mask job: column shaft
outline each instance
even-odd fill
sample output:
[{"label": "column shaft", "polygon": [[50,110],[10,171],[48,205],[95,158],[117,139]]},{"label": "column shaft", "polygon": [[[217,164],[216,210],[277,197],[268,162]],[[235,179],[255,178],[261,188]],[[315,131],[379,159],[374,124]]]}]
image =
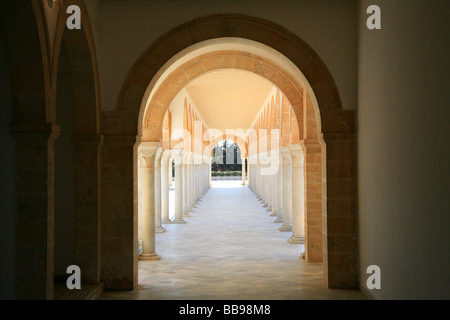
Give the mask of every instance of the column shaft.
[{"label": "column shaft", "polygon": [[303,244],[305,241],[304,214],[304,174],[303,165],[295,165],[292,167],[293,183],[293,190],[292,219],[292,235],[289,241],[290,243]]},{"label": "column shaft", "polygon": [[292,168],[290,164],[284,164],[283,169],[283,191],[284,195],[283,200],[283,224],[280,228],[280,231],[287,232],[292,230]]},{"label": "column shaft", "polygon": [[143,167],[141,171],[142,175],[142,188],[143,186],[142,195],[142,210],[143,215],[142,220],[143,224],[142,229],[143,235],[142,233],[143,252],[139,259],[142,260],[156,260],[160,258],[155,251],[155,225],[154,186],[154,168],[152,164],[147,167]]},{"label": "column shaft", "polygon": [[180,224],[182,223],[186,223],[186,222],[183,218],[183,214],[182,205],[183,201],[182,190],[182,167],[181,163],[177,164],[176,162],[175,167],[175,218],[172,223],[176,223]]},{"label": "column shaft", "polygon": [[161,200],[161,169],[160,164],[159,166],[155,166],[155,190],[154,194],[155,198],[155,230],[157,233],[161,233],[165,231],[166,230],[162,227]]},{"label": "column shaft", "polygon": [[161,163],[161,206],[162,222],[163,224],[167,224],[171,223],[171,221],[169,217],[169,187],[168,172],[169,168],[168,163],[168,159],[164,159],[164,156]]}]

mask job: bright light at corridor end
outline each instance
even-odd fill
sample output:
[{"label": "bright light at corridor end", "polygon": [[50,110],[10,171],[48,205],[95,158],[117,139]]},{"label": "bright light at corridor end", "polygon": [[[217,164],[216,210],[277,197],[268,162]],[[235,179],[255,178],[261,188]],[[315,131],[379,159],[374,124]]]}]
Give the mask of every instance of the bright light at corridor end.
[{"label": "bright light at corridor end", "polygon": [[[249,150],[248,151],[248,164],[255,165],[260,165],[261,175],[277,175],[280,165],[280,137],[281,131],[278,129],[271,129],[269,134],[269,130],[265,129],[249,129],[245,132],[241,129],[227,129],[225,134],[226,140],[234,140],[235,136],[239,140],[244,141],[248,141]],[[195,124],[193,150],[191,150],[191,142],[190,133],[185,129],[181,128],[174,131],[172,136],[183,136],[187,138],[175,145],[173,149],[178,150],[183,150],[187,152],[192,152],[197,155],[194,159],[194,164],[210,164],[210,159],[212,151],[216,144],[210,142],[215,140],[216,138],[224,136],[222,131],[217,129],[207,129],[203,135],[201,121],[196,121]],[[226,159],[226,164],[230,164],[235,163],[227,161],[234,161],[234,159]],[[205,141],[209,143],[203,148]]]}]

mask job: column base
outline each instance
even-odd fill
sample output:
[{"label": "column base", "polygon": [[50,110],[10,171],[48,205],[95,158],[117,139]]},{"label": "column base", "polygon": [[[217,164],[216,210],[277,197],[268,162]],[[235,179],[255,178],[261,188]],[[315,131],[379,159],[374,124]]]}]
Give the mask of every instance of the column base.
[{"label": "column base", "polygon": [[166,231],[165,228],[161,227],[156,227],[155,230],[156,233],[164,233]]},{"label": "column base", "polygon": [[283,221],[284,220],[280,217],[277,217],[275,221],[274,219],[274,223],[282,223]]},{"label": "column base", "polygon": [[170,224],[173,222],[169,219],[162,219],[161,224]]},{"label": "column base", "polygon": [[155,253],[144,253],[138,257],[138,260],[141,261],[145,261],[160,260],[161,258],[160,256]]},{"label": "column base", "polygon": [[284,224],[278,229],[282,232],[288,232],[292,231],[292,226],[284,225]]},{"label": "column base", "polygon": [[183,213],[183,217],[191,217],[191,215],[189,213],[185,212]]},{"label": "column base", "polygon": [[305,242],[305,241],[304,237],[290,237],[288,240],[289,243],[294,244],[304,244]]},{"label": "column base", "polygon": [[271,214],[268,216],[277,216],[277,212],[272,210]]},{"label": "column base", "polygon": [[268,212],[272,212],[272,210],[271,206],[267,205],[266,211]]},{"label": "column base", "polygon": [[172,224],[185,224],[186,222],[185,220],[181,219],[176,219],[172,221]]}]

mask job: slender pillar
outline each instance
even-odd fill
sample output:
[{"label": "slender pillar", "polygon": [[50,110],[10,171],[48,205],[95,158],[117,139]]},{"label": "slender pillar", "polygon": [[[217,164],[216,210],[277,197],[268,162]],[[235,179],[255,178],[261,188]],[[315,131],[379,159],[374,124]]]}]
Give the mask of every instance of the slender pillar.
[{"label": "slender pillar", "polygon": [[171,223],[182,224],[187,223],[183,218],[183,205],[182,170],[182,166],[183,150],[173,150],[172,152],[174,157],[175,165],[175,218]]},{"label": "slender pillar", "polygon": [[162,224],[170,224],[171,222],[169,215],[169,181],[168,177],[169,173],[169,160],[171,152],[170,150],[165,150],[162,156],[161,163],[161,204]]},{"label": "slender pillar", "polygon": [[160,259],[155,250],[155,221],[154,190],[155,192],[154,184],[155,180],[154,173],[154,165],[155,157],[142,157],[143,162],[141,171],[142,175],[142,211],[143,215],[142,220],[143,224],[142,229],[142,235],[143,253],[139,256],[139,260],[156,260]]},{"label": "slender pillar", "polygon": [[264,202],[263,195],[264,190],[263,185],[264,187],[263,180],[262,171],[263,167],[261,163],[258,163],[257,167],[258,177],[258,198],[263,205],[264,205]]},{"label": "slender pillar", "polygon": [[172,186],[173,186],[173,169],[172,164],[173,160],[171,157],[169,160],[169,172],[168,176],[169,180],[169,187]]},{"label": "slender pillar", "polygon": [[161,208],[161,158],[163,150],[164,149],[160,148],[157,151],[155,158],[155,193],[154,191],[155,199],[155,231],[158,233],[163,233],[165,230],[162,224],[161,219],[162,221]]},{"label": "slender pillar", "polygon": [[183,217],[190,217],[189,213],[188,212],[188,205],[187,192],[188,186],[187,188],[188,179],[187,175],[188,170],[187,165],[187,154],[185,151],[183,156],[182,171],[182,182],[183,202]]},{"label": "slender pillar", "polygon": [[187,160],[187,199],[188,207],[187,205],[188,212],[193,212],[193,201],[192,203],[193,197],[193,173],[192,168],[193,166],[192,153],[188,153]]},{"label": "slender pillar", "polygon": [[277,217],[274,223],[282,223],[283,221],[283,197],[284,193],[283,186],[283,164],[281,154],[279,154],[279,169],[276,176],[277,182],[277,206],[278,204],[277,211]]},{"label": "slender pillar", "polygon": [[277,199],[277,192],[278,194],[277,182],[278,160],[277,158],[279,154],[272,151],[271,154],[271,167],[273,172],[271,172],[269,177],[271,186],[271,193],[270,198],[271,196],[272,210],[270,216],[277,216],[277,206],[278,208]]},{"label": "slender pillar", "polygon": [[265,166],[265,185],[266,189],[265,194],[265,203],[267,204],[267,208],[266,211],[271,212],[272,212],[272,197],[271,199],[272,192],[272,188],[270,171],[270,152],[267,152],[267,159],[269,162]]},{"label": "slender pillar", "polygon": [[211,188],[212,184],[212,175],[211,160],[213,159],[209,158],[208,163],[209,179],[209,188]]},{"label": "slender pillar", "polygon": [[293,194],[292,229],[292,235],[289,240],[290,243],[297,244],[304,244],[305,242],[304,208],[304,160],[303,151],[300,145],[288,145],[291,151],[292,159],[292,179],[293,183],[292,190]]},{"label": "slender pillar", "polygon": [[[267,177],[265,174],[265,165],[262,165],[261,168],[261,178],[262,186],[261,184],[262,194],[262,200],[264,205],[263,206],[267,208],[268,207],[267,196],[268,187],[267,182]],[[266,210],[267,212],[267,209]]]},{"label": "slender pillar", "polygon": [[247,160],[247,183],[249,186],[251,190],[252,188],[252,175],[251,173],[252,169],[252,165],[250,163],[250,157],[248,157]]},{"label": "slender pillar", "polygon": [[285,147],[281,147],[282,151],[283,161],[283,191],[284,195],[283,200],[283,225],[279,229],[280,231],[287,232],[292,231],[292,174],[291,157],[289,149]]},{"label": "slender pillar", "polygon": [[191,169],[191,208],[193,209],[197,208],[196,203],[196,172],[195,155],[193,152],[191,155],[192,162]]},{"label": "slender pillar", "polygon": [[189,152],[186,158],[186,196],[187,212],[192,212],[191,191],[192,193],[191,186],[191,181],[192,177],[191,170],[191,161],[190,152]]},{"label": "slender pillar", "polygon": [[245,157],[241,159],[242,165],[242,185],[246,185],[246,170],[245,161]]}]

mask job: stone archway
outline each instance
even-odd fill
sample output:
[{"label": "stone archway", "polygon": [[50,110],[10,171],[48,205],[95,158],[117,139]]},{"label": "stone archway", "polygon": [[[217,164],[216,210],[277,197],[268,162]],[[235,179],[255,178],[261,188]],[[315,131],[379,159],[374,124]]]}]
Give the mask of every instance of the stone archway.
[{"label": "stone archway", "polygon": [[[52,90],[57,91],[59,82],[58,76],[60,56],[63,51],[66,56],[72,91],[73,104],[68,112],[72,111],[73,131],[70,141],[73,145],[74,155],[74,180],[75,250],[75,260],[82,271],[83,284],[99,284],[101,279],[100,266],[100,240],[99,179],[100,174],[99,167],[99,153],[102,138],[99,131],[100,108],[98,68],[96,51],[90,22],[87,16],[87,9],[84,1],[72,0],[64,3],[60,10],[60,14],[65,14],[67,7],[73,4],[78,5],[84,18],[82,22],[82,29],[67,30],[64,19],[58,19],[54,45],[54,54],[52,72]],[[55,113],[61,112],[55,103]]]},{"label": "stone archway", "polygon": [[[137,283],[137,242],[133,235],[137,214],[133,205],[133,182],[136,178],[133,169],[136,137],[149,142],[159,141],[159,130],[164,113],[177,90],[192,79],[193,74],[202,74],[205,69],[195,70],[196,65],[191,65],[193,73],[189,76],[180,73],[171,81],[176,86],[154,95],[144,116],[141,106],[146,99],[146,90],[165,64],[182,50],[206,40],[227,37],[247,39],[263,44],[281,53],[298,68],[307,80],[317,104],[315,118],[321,121],[316,124],[319,131],[315,137],[300,133],[300,138],[305,145],[307,155],[309,144],[314,148],[322,138],[326,145],[326,164],[322,164],[322,157],[313,157],[325,168],[327,184],[322,189],[324,202],[322,211],[323,255],[325,281],[330,288],[356,288],[358,283],[356,229],[356,144],[355,113],[343,110],[335,83],[326,67],[314,51],[298,37],[281,27],[265,20],[241,15],[214,15],[195,20],[173,29],[155,42],[134,65],[121,91],[116,112],[112,114],[104,114],[102,123],[105,136],[103,170],[120,167],[124,169],[121,181],[113,181],[111,175],[104,175],[102,182],[108,181],[109,190],[103,190],[104,205],[109,208],[111,204],[107,198],[128,186],[125,191],[120,193],[120,207],[130,224],[123,232],[119,241],[122,246],[113,247],[113,242],[106,243],[107,249],[117,264],[113,267],[107,263],[103,271],[109,288],[132,289]],[[288,97],[295,111],[300,127],[306,119],[311,119],[311,114],[304,114],[305,108],[311,101],[303,92],[301,86],[263,58],[247,53],[229,52],[228,58],[215,60],[217,68],[235,68],[247,66],[248,70],[262,75],[280,88]],[[116,219],[107,219],[104,223],[112,228],[120,222]],[[200,63],[201,67],[206,68],[205,64]]]},{"label": "stone archway", "polygon": [[[100,282],[99,263],[99,242],[98,221],[99,217],[98,184],[99,110],[97,68],[94,45],[85,3],[81,0],[65,1],[63,6],[53,6],[51,14],[57,16],[65,15],[65,8],[72,4],[78,5],[84,17],[82,30],[71,32],[65,32],[65,19],[55,19],[54,34],[49,33],[49,22],[44,1],[14,2],[5,2],[0,5],[1,18],[6,30],[9,58],[13,80],[14,116],[10,131],[16,142],[17,207],[16,218],[16,275],[15,282],[17,299],[53,299],[55,195],[55,141],[62,129],[56,121],[56,90],[58,83],[58,63],[61,45],[64,42],[70,67],[71,81],[74,96],[75,152],[77,165],[75,169],[77,177],[75,191],[77,223],[77,263],[84,269],[83,282],[88,283],[96,283]],[[83,234],[93,235],[88,237]]]}]

